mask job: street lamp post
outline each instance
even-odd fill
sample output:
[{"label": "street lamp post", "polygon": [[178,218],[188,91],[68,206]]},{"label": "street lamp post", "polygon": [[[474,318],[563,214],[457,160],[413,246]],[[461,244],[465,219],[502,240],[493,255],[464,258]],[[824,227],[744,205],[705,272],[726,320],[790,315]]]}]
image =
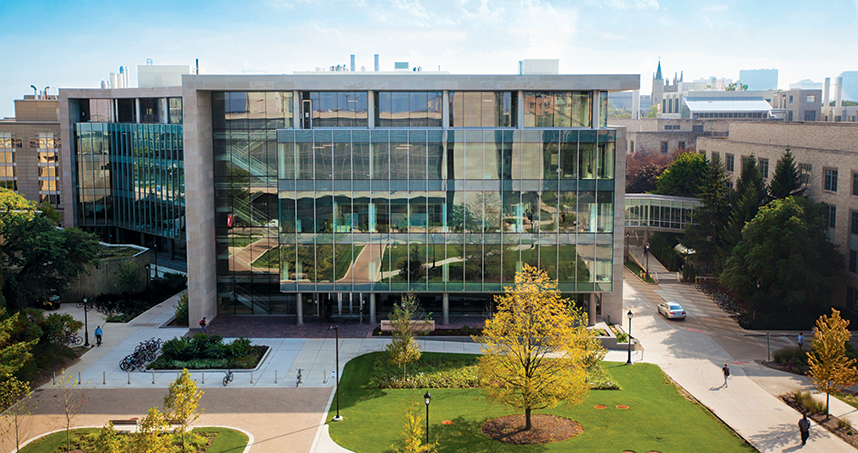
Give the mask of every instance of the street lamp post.
[{"label": "street lamp post", "polygon": [[628,358],[626,364],[628,365],[632,364],[631,357],[631,347],[632,341],[631,330],[632,326],[631,321],[632,323],[633,314],[631,310],[629,310],[627,314],[627,315],[629,322],[628,345]]},{"label": "street lamp post", "polygon": [[329,326],[327,330],[335,330],[335,339],[336,343],[335,350],[336,381],[335,385],[336,399],[336,415],[333,419],[333,421],[340,421],[343,419],[340,415],[339,410],[339,365],[338,352],[339,348],[338,333],[338,326]]},{"label": "street lamp post", "polygon": [[431,400],[431,396],[429,392],[427,391],[424,396],[424,400],[426,407],[426,443],[428,446],[429,442],[429,407]]},{"label": "street lamp post", "polygon": [[644,249],[644,253],[646,257],[646,262],[645,266],[646,268],[645,273],[645,277],[649,280],[648,265],[649,252],[650,246],[650,244],[651,243],[647,242]]},{"label": "street lamp post", "polygon": [[92,308],[91,304],[89,303],[87,298],[84,296],[81,303],[77,303],[77,308],[81,308],[84,310],[85,320],[85,340],[84,347],[91,346],[89,342],[88,335],[88,315],[87,317],[88,310]]},{"label": "street lamp post", "polygon": [[629,247],[630,233],[626,232],[625,239],[626,239],[625,248],[625,261],[628,262],[629,260]]}]

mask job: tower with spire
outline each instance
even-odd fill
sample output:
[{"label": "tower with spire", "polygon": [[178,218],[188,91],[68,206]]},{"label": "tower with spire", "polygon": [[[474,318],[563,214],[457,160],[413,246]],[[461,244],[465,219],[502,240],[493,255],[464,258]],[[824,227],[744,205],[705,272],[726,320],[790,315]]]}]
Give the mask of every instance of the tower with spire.
[{"label": "tower with spire", "polygon": [[663,78],[661,65],[659,59],[657,70],[653,78],[652,85],[652,93],[651,100],[653,105],[659,106],[659,109],[661,109],[662,102],[664,98],[664,92],[665,82]]}]

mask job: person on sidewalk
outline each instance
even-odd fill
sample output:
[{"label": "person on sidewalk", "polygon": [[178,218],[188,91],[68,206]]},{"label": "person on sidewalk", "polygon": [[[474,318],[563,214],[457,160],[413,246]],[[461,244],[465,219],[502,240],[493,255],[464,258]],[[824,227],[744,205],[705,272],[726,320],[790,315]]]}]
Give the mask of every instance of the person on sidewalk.
[{"label": "person on sidewalk", "polygon": [[199,323],[201,330],[202,333],[208,333],[207,330],[207,326],[206,317],[203,317]]},{"label": "person on sidewalk", "polygon": [[797,341],[799,349],[802,349],[804,340],[804,337],[802,332],[800,332],[798,336]]},{"label": "person on sidewalk", "polygon": [[728,366],[729,365],[725,363],[724,368],[723,366],[722,371],[724,378],[724,386],[726,387],[728,386],[727,382],[727,378],[728,378],[730,374],[730,370]]},{"label": "person on sidewalk", "polygon": [[803,418],[798,422],[798,426],[800,431],[801,439],[801,445],[804,446],[809,436],[810,424],[806,414],[803,414]]},{"label": "person on sidewalk", "polygon": [[98,327],[95,329],[96,345],[96,346],[100,347],[101,343],[102,345],[103,332],[100,326],[96,326]]}]

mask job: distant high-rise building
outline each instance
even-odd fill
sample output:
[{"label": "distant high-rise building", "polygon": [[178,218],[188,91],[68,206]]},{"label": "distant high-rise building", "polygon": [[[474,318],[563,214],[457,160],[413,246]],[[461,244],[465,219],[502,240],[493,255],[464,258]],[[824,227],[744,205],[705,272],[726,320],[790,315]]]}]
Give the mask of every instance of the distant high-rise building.
[{"label": "distant high-rise building", "polygon": [[813,89],[823,89],[823,83],[819,82],[814,82],[810,79],[804,79],[798,82],[789,84],[789,90],[802,89],[808,90]]},{"label": "distant high-rise building", "polygon": [[842,100],[854,101],[858,102],[858,71],[843,71],[840,76],[842,80],[842,85],[841,92]]},{"label": "distant high-rise building", "polygon": [[739,71],[739,79],[742,84],[748,86],[748,90],[773,90],[778,88],[778,69],[755,69],[743,70],[745,69]]}]

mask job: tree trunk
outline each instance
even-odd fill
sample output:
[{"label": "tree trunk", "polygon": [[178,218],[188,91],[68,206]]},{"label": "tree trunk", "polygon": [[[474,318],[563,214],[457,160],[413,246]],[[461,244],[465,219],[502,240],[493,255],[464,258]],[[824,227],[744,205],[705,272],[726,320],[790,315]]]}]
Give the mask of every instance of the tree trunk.
[{"label": "tree trunk", "polygon": [[525,412],[525,417],[526,421],[524,430],[529,430],[532,428],[531,417],[531,409],[526,407]]}]

